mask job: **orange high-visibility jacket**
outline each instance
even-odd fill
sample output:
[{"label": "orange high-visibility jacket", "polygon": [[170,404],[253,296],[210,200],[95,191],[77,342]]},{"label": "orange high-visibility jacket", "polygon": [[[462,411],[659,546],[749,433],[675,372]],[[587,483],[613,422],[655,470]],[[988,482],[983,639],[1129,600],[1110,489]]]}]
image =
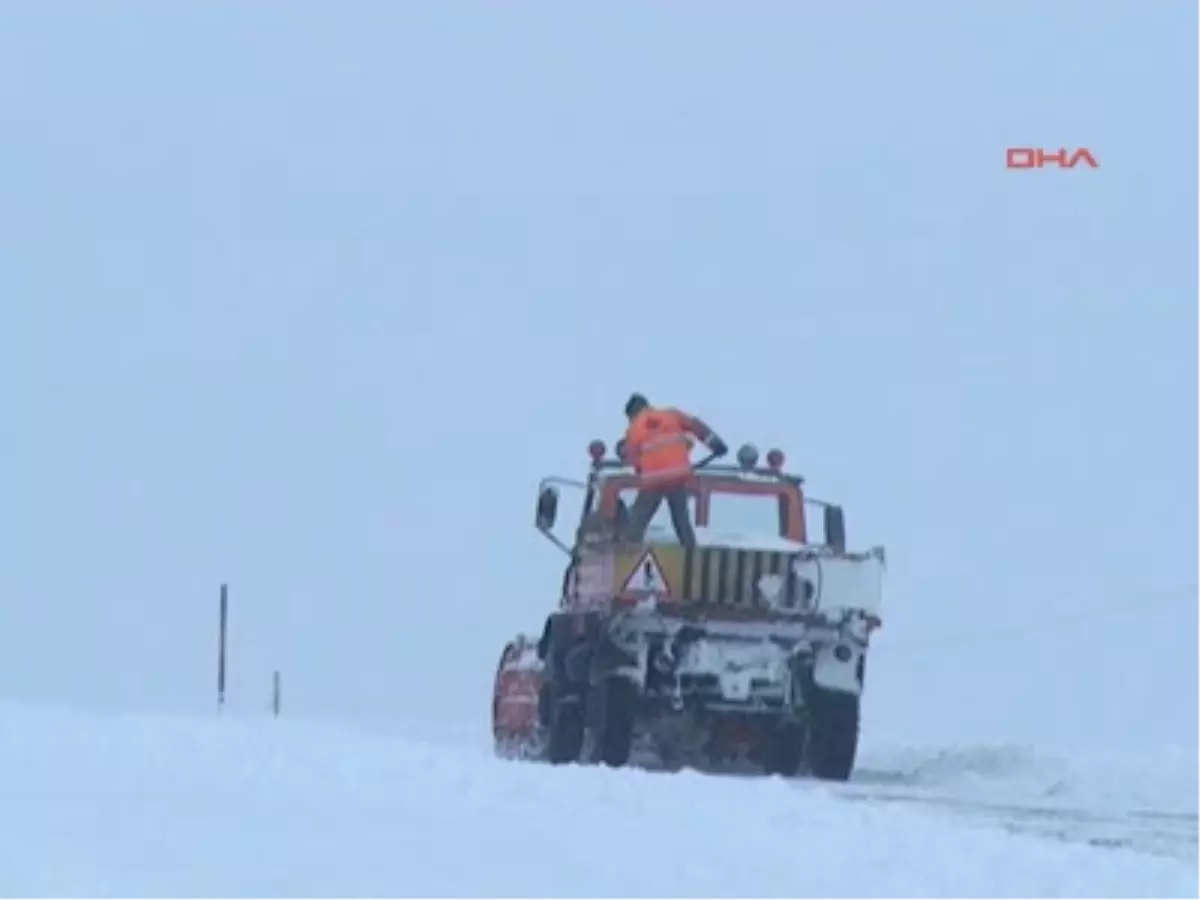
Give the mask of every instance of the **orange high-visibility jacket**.
[{"label": "orange high-visibility jacket", "polygon": [[639,412],[630,423],[625,435],[624,452],[627,460],[645,480],[659,484],[683,481],[692,473],[690,454],[694,437],[706,442],[713,433],[704,422],[677,409],[647,407]]}]

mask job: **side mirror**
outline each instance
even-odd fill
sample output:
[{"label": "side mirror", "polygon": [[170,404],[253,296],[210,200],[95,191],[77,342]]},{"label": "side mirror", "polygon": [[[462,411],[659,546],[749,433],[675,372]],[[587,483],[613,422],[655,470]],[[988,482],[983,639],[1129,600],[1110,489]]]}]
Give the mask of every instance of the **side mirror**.
[{"label": "side mirror", "polygon": [[844,552],[846,548],[846,538],[844,514],[843,509],[839,506],[824,506],[824,527],[825,543],[837,552]]},{"label": "side mirror", "polygon": [[557,517],[558,493],[554,487],[546,487],[539,494],[537,503],[535,523],[538,530],[546,532],[553,528]]}]

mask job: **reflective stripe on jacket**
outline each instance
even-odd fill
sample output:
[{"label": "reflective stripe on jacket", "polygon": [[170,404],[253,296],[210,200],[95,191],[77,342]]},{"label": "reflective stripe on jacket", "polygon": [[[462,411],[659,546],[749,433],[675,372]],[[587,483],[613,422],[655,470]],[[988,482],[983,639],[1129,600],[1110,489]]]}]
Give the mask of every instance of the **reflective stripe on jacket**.
[{"label": "reflective stripe on jacket", "polygon": [[630,423],[625,436],[625,450],[628,460],[646,481],[667,482],[686,479],[692,471],[690,455],[694,436],[706,440],[712,432],[701,421],[678,410],[647,407],[639,412]]}]

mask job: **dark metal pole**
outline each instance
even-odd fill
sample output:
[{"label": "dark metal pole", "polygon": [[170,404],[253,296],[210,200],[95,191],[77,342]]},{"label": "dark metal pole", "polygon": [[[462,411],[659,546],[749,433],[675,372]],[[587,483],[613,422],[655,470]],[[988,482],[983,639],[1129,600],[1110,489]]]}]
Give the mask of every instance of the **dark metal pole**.
[{"label": "dark metal pole", "polygon": [[281,709],[281,675],[279,670],[275,670],[273,674],[272,705],[272,709],[274,717],[278,717]]},{"label": "dark metal pole", "polygon": [[228,585],[222,584],[220,590],[219,615],[219,630],[217,676],[217,692],[218,712],[224,709],[225,698],[226,676],[226,654],[228,611]]}]

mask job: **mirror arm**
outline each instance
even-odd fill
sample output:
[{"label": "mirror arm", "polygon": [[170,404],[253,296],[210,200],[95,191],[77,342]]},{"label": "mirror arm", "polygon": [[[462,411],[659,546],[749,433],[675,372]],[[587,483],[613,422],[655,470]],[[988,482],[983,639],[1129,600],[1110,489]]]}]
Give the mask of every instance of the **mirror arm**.
[{"label": "mirror arm", "polygon": [[539,528],[538,530],[552,543],[561,550],[569,557],[573,556],[573,551],[567,544],[551,532],[545,529]]}]

